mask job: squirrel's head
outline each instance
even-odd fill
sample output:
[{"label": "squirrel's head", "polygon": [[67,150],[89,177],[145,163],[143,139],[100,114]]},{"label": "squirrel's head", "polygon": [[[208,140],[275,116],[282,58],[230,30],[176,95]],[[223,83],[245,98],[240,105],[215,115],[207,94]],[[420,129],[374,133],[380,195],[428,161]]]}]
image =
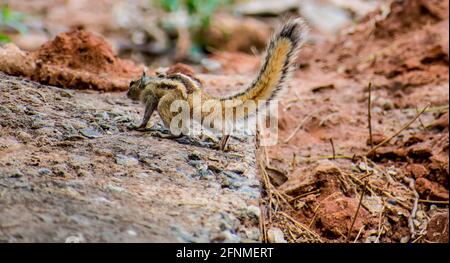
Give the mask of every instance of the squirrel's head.
[{"label": "squirrel's head", "polygon": [[127,93],[127,97],[131,99],[136,101],[139,100],[141,93],[144,89],[149,80],[150,77],[147,76],[145,71],[144,70],[142,76],[138,79],[137,80],[133,80],[130,82],[129,89]]}]

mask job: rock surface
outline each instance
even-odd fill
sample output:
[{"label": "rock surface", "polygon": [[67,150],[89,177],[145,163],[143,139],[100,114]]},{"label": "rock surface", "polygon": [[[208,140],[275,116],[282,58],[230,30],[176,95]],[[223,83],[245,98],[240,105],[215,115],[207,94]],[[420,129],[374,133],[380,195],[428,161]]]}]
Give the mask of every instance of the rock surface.
[{"label": "rock surface", "polygon": [[[258,206],[260,186],[255,167],[254,139],[250,136],[243,141],[231,140],[234,149],[224,153],[210,148],[190,145],[188,141],[178,141],[156,138],[147,133],[127,130],[127,126],[140,120],[142,108],[128,100],[123,93],[109,94],[75,92],[39,84],[0,73],[0,190],[2,197],[0,201],[0,239],[4,242],[231,242],[256,242],[260,240]],[[244,168],[239,175],[234,170],[237,165]],[[159,120],[154,116],[154,123]]]}]

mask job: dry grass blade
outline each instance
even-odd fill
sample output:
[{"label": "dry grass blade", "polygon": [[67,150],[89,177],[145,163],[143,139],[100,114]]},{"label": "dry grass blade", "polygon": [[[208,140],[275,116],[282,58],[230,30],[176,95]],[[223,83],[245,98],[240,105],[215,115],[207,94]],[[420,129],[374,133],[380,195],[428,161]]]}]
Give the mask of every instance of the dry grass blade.
[{"label": "dry grass blade", "polygon": [[332,152],[333,160],[337,159],[336,158],[336,155],[334,143],[332,138],[328,139],[330,140],[330,143],[332,148]]},{"label": "dry grass blade", "polygon": [[397,136],[404,130],[411,126],[428,108],[430,106],[428,105],[420,111],[416,116],[407,123],[404,125],[396,132],[392,135],[381,142],[369,151],[366,155],[366,156],[370,156],[371,155],[379,148],[384,145],[391,140]]},{"label": "dry grass blade", "polygon": [[283,212],[278,212],[278,214],[279,214],[290,220],[292,222],[297,226],[308,233],[309,234],[315,239],[319,242],[322,243],[324,243],[323,242],[319,235],[313,231],[303,224],[299,222],[287,214]]},{"label": "dry grass blade", "polygon": [[449,201],[445,201],[431,200],[427,200],[419,199],[418,202],[423,203],[439,204],[441,204],[448,205],[449,203]]},{"label": "dry grass blade", "polygon": [[368,181],[366,180],[364,184],[364,185],[359,201],[356,211],[354,216],[349,230],[346,238],[345,243],[348,243],[351,233],[360,209],[364,195],[366,191]]},{"label": "dry grass blade", "polygon": [[297,133],[309,119],[313,117],[318,111],[316,111],[312,113],[307,115],[299,124],[289,136],[284,142],[284,143],[288,143]]},{"label": "dry grass blade", "polygon": [[371,82],[369,82],[368,87],[368,119],[369,137],[369,143],[372,150],[373,146],[373,142],[372,129],[371,112],[371,107],[372,109],[371,102],[371,89],[372,85]]},{"label": "dry grass blade", "polygon": [[359,231],[354,241],[352,242],[355,243],[358,241],[358,240],[361,234],[365,227],[365,225],[363,225]]}]

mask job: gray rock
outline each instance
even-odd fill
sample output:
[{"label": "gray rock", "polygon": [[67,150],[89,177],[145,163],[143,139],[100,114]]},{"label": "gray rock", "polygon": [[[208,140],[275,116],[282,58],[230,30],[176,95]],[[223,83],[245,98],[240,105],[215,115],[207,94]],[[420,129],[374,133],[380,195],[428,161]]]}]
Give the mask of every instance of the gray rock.
[{"label": "gray rock", "polygon": [[259,220],[261,212],[259,207],[252,205],[251,205],[247,207],[247,213],[248,217],[255,220],[259,222]]},{"label": "gray rock", "polygon": [[16,133],[16,137],[23,142],[26,143],[30,142],[32,139],[31,135],[30,135],[27,133],[23,131],[19,131]]},{"label": "gray rock", "polygon": [[43,175],[49,175],[53,172],[49,169],[47,168],[41,168],[38,170],[38,174]]},{"label": "gray rock", "polygon": [[280,228],[274,227],[270,228],[269,228],[267,232],[268,241],[271,243],[287,243],[287,242],[284,237],[284,233],[282,232]]},{"label": "gray rock", "polygon": [[108,184],[105,186],[105,190],[112,192],[116,192],[120,193],[126,191],[126,189],[122,187],[113,185],[112,184]]},{"label": "gray rock", "polygon": [[85,129],[80,130],[80,133],[84,136],[90,139],[93,139],[102,137],[104,135],[101,132],[95,129],[87,128],[83,128]]},{"label": "gray rock", "polygon": [[226,230],[212,237],[212,241],[214,242],[231,243],[238,243],[242,240],[241,239],[238,235],[232,233],[228,230]]},{"label": "gray rock", "polygon": [[135,166],[139,164],[139,160],[133,157],[120,154],[119,153],[116,157],[116,162],[118,165],[131,166]]}]

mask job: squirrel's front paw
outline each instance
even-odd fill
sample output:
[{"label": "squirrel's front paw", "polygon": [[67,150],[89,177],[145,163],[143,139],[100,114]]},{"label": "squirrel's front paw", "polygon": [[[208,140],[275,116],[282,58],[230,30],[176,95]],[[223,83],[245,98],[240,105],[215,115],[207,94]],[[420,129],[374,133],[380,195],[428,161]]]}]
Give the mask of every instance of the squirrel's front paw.
[{"label": "squirrel's front paw", "polygon": [[136,130],[139,126],[132,123],[133,124],[128,125],[127,128],[127,129],[132,130]]},{"label": "squirrel's front paw", "polygon": [[143,131],[147,131],[152,130],[143,125],[139,125],[131,124],[130,125],[126,127],[130,130]]}]

